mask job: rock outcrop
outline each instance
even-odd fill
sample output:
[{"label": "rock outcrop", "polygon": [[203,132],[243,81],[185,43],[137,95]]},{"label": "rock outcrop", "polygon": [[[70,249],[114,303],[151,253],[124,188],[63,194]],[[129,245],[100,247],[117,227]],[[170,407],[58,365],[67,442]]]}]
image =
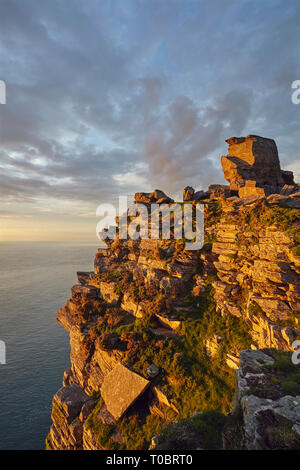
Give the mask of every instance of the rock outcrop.
[{"label": "rock outcrop", "polygon": [[[230,155],[225,159],[231,185],[211,185],[206,192],[195,192],[190,186],[184,189],[184,201],[204,204],[205,224],[204,246],[201,250],[187,251],[184,239],[168,239],[106,240],[107,248],[97,250],[93,272],[78,272],[78,283],[71,290],[71,298],[58,310],[57,321],[70,333],[71,367],[64,372],[63,387],[53,398],[52,425],[46,442],[48,449],[135,449],[148,448],[152,436],[161,433],[169,423],[180,418],[189,419],[199,410],[216,409],[223,415],[230,412],[234,388],[234,369],[245,375],[245,355],[240,357],[240,350],[251,349],[253,358],[259,349],[273,348],[292,352],[294,340],[300,338],[300,300],[299,195],[291,181],[291,175],[281,173],[275,142],[251,136],[247,138],[230,139]],[[136,193],[134,202],[172,204],[172,200],[159,189],[149,193]],[[244,194],[247,188],[260,188],[257,184],[270,187],[283,185],[282,194]],[[253,422],[256,406],[266,406],[255,399],[244,399],[250,409],[244,423]],[[272,410],[288,405],[283,394]],[[198,447],[207,448],[207,439],[203,435]],[[267,168],[262,168],[262,157],[265,151]],[[213,414],[221,425],[224,419],[217,414]],[[279,421],[276,412],[272,422]],[[245,436],[243,446],[249,446]],[[127,213],[121,217],[127,221]],[[201,428],[205,425],[197,419]],[[274,399],[268,396],[260,399]]]},{"label": "rock outcrop", "polygon": [[244,197],[250,195],[269,195],[280,191],[284,185],[289,185],[294,186],[293,173],[281,170],[276,143],[274,140],[254,135],[249,135],[246,137],[233,137],[225,141],[229,144],[228,155],[221,158],[222,165],[225,177],[230,183],[230,188],[234,190],[239,190],[240,197]]},{"label": "rock outcrop", "polygon": [[140,203],[156,203],[158,204],[171,203],[175,201],[169,197],[162,191],[156,188],[153,192],[149,193],[142,192],[138,193],[136,193],[134,198],[135,202]]},{"label": "rock outcrop", "polygon": [[161,450],[169,449],[176,450],[192,449],[261,450],[300,450],[300,375],[299,366],[292,364],[290,353],[269,349],[265,350],[242,350],[240,356],[241,363],[240,367],[236,372],[236,385],[233,409],[226,417],[215,411],[197,411],[192,418],[183,419],[171,424],[159,436],[153,436],[150,449]]},{"label": "rock outcrop", "polygon": [[231,448],[230,435],[234,432],[240,432],[240,443],[238,447],[249,450],[267,450],[300,449],[300,375],[299,366],[292,363],[291,354],[282,351],[270,350],[260,351],[242,351],[240,355],[241,366],[236,373],[236,395],[232,415],[240,415],[240,423],[234,425],[225,436],[225,444]]}]

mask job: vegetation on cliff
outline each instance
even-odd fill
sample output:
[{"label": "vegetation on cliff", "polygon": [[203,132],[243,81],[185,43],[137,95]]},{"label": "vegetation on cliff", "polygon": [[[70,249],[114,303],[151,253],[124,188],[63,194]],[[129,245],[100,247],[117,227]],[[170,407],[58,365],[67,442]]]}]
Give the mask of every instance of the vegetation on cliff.
[{"label": "vegetation on cliff", "polygon": [[[236,429],[237,443],[244,428],[238,411],[225,418],[231,411],[235,385],[234,371],[240,367],[240,351],[270,348],[291,351],[295,340],[300,337],[299,324],[300,319],[299,188],[293,181],[292,176],[278,167],[276,171],[276,188],[264,183],[265,169],[255,154],[255,166],[261,178],[258,185],[241,180],[245,166],[228,154],[225,161],[231,186],[212,185],[207,192],[186,188],[184,193],[185,203],[194,205],[200,201],[204,204],[205,224],[204,246],[201,250],[189,251],[185,249],[185,239],[107,240],[107,250],[99,249],[95,258],[95,270],[90,273],[78,273],[79,285],[72,287],[72,297],[58,313],[58,321],[71,333],[71,368],[65,372],[62,390],[68,392],[73,383],[80,387],[89,397],[79,404],[72,419],[58,411],[56,397],[53,403],[53,422],[46,444],[52,448],[118,449],[142,449],[148,447],[153,436],[161,433],[166,446],[175,445],[172,422],[181,422],[183,436],[188,430],[195,438],[185,445],[220,449],[223,426],[229,437]],[[101,392],[107,378],[120,365],[132,374],[137,374],[147,381],[146,390],[130,399],[122,416],[114,416],[109,402]],[[299,373],[289,366],[287,356],[275,352],[262,372],[268,374],[263,393],[259,387],[255,400],[263,400],[267,397],[282,400],[287,393],[298,393]],[[146,205],[161,200],[171,202],[160,190],[152,193],[138,193],[135,200]],[[259,152],[264,146],[276,162],[276,146],[259,138]],[[229,145],[245,144],[252,149],[257,136],[235,141]],[[269,180],[272,169],[267,174]]]}]

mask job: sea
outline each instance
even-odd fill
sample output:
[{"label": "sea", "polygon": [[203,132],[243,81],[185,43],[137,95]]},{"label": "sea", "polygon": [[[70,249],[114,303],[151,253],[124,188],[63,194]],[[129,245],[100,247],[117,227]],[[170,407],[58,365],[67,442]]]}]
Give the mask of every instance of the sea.
[{"label": "sea", "polygon": [[10,242],[0,242],[0,341],[4,341],[6,348],[6,364],[0,364],[0,450],[39,450],[45,448],[45,439],[51,423],[51,404],[54,393],[62,386],[63,371],[70,366],[69,353],[69,338],[67,333],[56,321],[57,309],[65,304],[70,295],[70,288],[77,282],[76,271],[89,271],[93,269],[94,258],[98,245],[92,244]]}]

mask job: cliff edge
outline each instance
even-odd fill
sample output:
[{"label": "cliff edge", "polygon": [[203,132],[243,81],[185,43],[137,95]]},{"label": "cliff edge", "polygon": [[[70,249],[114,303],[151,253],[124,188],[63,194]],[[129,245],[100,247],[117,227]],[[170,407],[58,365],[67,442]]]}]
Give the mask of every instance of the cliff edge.
[{"label": "cliff edge", "polygon": [[[184,203],[203,203],[205,223],[204,247],[200,250],[186,251],[184,240],[170,239],[107,240],[107,249],[97,250],[93,272],[78,272],[78,284],[72,287],[72,296],[58,312],[57,321],[70,333],[71,367],[64,372],[63,386],[53,397],[51,428],[46,440],[46,449],[147,449],[154,436],[161,436],[174,423],[193,419],[195,412],[203,437],[194,448],[227,448],[235,425],[241,430],[241,440],[234,448],[252,448],[277,448],[267,430],[279,421],[291,418],[287,428],[292,436],[285,448],[298,446],[300,384],[299,367],[275,354],[291,354],[295,340],[300,338],[300,269],[299,226],[300,189],[289,172],[281,171],[275,142],[256,136],[229,139],[229,156],[222,160],[225,175],[231,185],[211,185],[207,191],[196,191],[189,186],[184,191]],[[156,190],[151,193],[136,193],[135,202],[173,204],[172,200],[161,191]],[[264,372],[248,369],[247,360],[255,355],[270,354]],[[245,392],[255,374],[255,385],[264,390],[265,395]],[[209,431],[211,421],[220,429],[221,440],[215,441]],[[280,384],[290,375],[293,385],[293,392],[290,396]],[[234,421],[238,408],[243,410],[242,421]],[[258,382],[266,371],[273,380]],[[281,372],[270,370],[279,359]],[[231,404],[236,391],[238,395],[233,408]],[[261,169],[264,163],[273,167]],[[280,414],[280,407],[289,411]]]}]

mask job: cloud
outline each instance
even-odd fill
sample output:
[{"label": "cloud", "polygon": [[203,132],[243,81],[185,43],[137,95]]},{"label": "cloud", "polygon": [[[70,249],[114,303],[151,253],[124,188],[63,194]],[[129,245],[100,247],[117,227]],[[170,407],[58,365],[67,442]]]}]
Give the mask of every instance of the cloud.
[{"label": "cloud", "polygon": [[159,187],[174,196],[189,184],[200,190],[212,182],[224,182],[219,157],[226,152],[225,139],[233,135],[261,134],[276,139],[283,166],[297,170],[299,157],[299,106],[292,105],[290,98],[290,84],[299,77],[300,4],[296,1],[236,1],[214,0],[210,2],[143,0],[84,2],[77,0],[67,1],[3,0],[0,4],[0,78],[7,83],[7,105],[0,105],[0,205],[18,213],[23,204],[30,204],[33,212],[39,213],[48,201],[50,210],[64,209],[72,202],[89,215],[100,202],[110,202],[116,195]]}]

